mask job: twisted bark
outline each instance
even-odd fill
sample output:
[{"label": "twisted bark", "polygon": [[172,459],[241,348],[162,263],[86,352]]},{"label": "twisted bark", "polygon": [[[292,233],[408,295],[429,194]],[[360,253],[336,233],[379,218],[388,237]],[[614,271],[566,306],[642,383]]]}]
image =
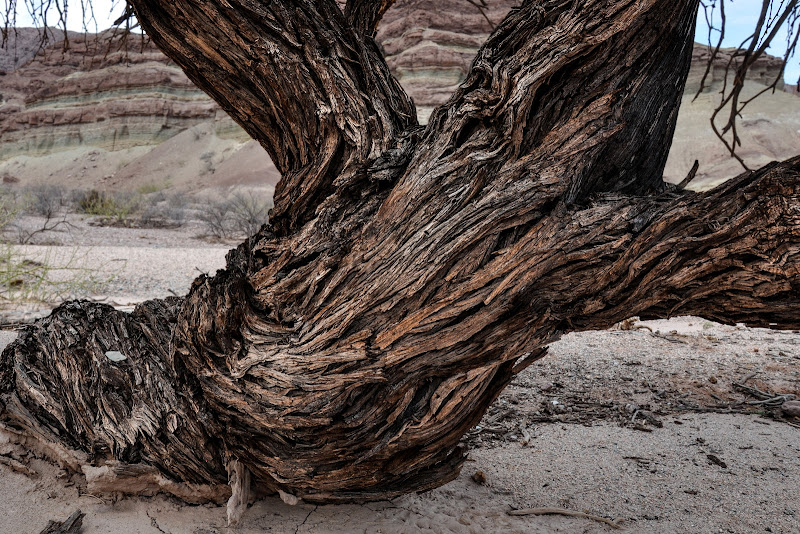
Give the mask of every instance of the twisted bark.
[{"label": "twisted bark", "polygon": [[[0,363],[5,422],[13,430],[88,453],[83,463],[115,465],[114,476],[141,475],[150,465],[158,471],[161,489],[216,495],[231,475],[233,516],[244,499],[247,479],[259,490],[319,502],[377,499],[435,487],[455,477],[464,457],[458,442],[515,374],[542,356],[550,343],[566,331],[607,327],[634,314],[654,318],[689,312],[722,321],[797,328],[800,315],[800,158],[745,174],[706,195],[665,190],[661,177],[688,66],[697,0],[609,0],[528,2],[511,12],[480,51],[468,79],[423,131],[409,118],[410,104],[391,114],[389,102],[408,101],[373,54],[369,33],[346,21],[331,0],[288,2],[133,1],[152,39],[234,112],[281,162],[285,183],[276,203],[276,220],[229,254],[227,268],[212,278],[198,277],[186,299],[146,303],[129,316],[87,302],[64,305],[7,349]],[[233,60],[257,50],[242,44],[243,27],[267,39],[264,50],[280,49],[290,69],[264,52],[265,67],[243,68]],[[215,25],[206,36],[196,23],[213,11]],[[290,39],[301,33],[321,40],[312,44]],[[164,23],[161,9],[177,17]],[[119,463],[141,466],[128,472]]]},{"label": "twisted bark", "polygon": [[344,12],[347,19],[351,21],[354,29],[361,35],[369,37],[374,37],[378,24],[386,12],[395,2],[395,0],[348,0],[346,4]]}]

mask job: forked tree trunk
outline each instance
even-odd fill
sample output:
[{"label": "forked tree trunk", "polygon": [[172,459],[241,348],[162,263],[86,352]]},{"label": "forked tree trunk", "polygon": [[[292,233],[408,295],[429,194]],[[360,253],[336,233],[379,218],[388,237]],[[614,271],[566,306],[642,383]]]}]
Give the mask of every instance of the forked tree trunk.
[{"label": "forked tree trunk", "polygon": [[233,487],[232,508],[245,501],[249,479],[255,491],[320,502],[376,499],[435,487],[455,478],[465,457],[458,443],[515,374],[543,355],[547,345],[565,332],[606,327],[633,315],[651,318],[690,313],[725,322],[800,327],[800,158],[745,174],[704,195],[668,189],[661,178],[690,61],[697,0],[531,0],[511,12],[478,53],[467,80],[424,129],[416,125],[413,106],[391,75],[370,36],[389,2],[350,1],[346,18],[333,0],[185,0],[177,1],[133,0],[137,15],[150,37],[267,149],[283,174],[271,223],[229,254],[226,271],[196,280],[187,298],[144,303],[130,316],[98,304],[69,303],[32,327],[4,353],[0,366],[5,431],[36,438],[65,463],[83,468],[98,488],[116,489],[115,476],[135,488],[155,486],[194,500],[226,498]]}]

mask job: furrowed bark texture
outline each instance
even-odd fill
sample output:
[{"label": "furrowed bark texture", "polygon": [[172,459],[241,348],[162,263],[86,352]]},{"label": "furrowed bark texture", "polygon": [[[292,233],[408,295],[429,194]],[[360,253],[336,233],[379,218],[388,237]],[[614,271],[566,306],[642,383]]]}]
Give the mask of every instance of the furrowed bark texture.
[{"label": "furrowed bark texture", "polygon": [[388,9],[395,3],[395,0],[348,0],[346,4],[344,12],[347,19],[352,20],[353,27],[359,34],[370,37],[373,37],[377,29],[379,22]]},{"label": "furrowed bark texture", "polygon": [[113,459],[136,465],[144,460],[179,480],[201,482],[217,479],[225,470],[221,457],[207,442],[201,422],[182,419],[186,409],[179,402],[169,361],[170,343],[181,299],[171,299],[146,302],[130,314],[118,312],[108,305],[84,302],[66,303],[23,336],[16,345],[16,373],[4,365],[0,376],[4,389],[14,389],[17,395],[6,399],[3,419],[14,427],[24,427],[30,419],[40,421],[40,433],[50,442],[60,442],[71,448],[87,452],[91,457]]},{"label": "furrowed bark texture", "polygon": [[[287,183],[276,201],[277,221],[229,253],[227,268],[212,278],[199,277],[185,300],[147,303],[130,316],[85,303],[65,305],[10,347],[0,363],[6,419],[16,432],[41,436],[91,455],[89,463],[119,462],[156,467],[163,480],[213,489],[232,480],[231,515],[238,516],[250,480],[256,493],[280,491],[285,499],[331,502],[384,498],[439,486],[456,476],[464,458],[458,442],[516,373],[545,354],[546,346],[566,331],[607,327],[632,315],[657,318],[687,312],[723,321],[796,328],[800,325],[800,158],[745,174],[705,195],[668,191],[660,180],[687,71],[697,1],[609,0],[528,2],[511,12],[479,52],[468,79],[423,131],[407,118],[411,105],[392,115],[388,102],[408,101],[370,51],[369,16],[348,26],[333,2],[277,2],[135,2],[136,10],[149,32],[174,32],[154,39],[169,53],[193,58],[187,70],[224,103],[250,99],[240,121],[256,113],[251,132],[282,159]],[[230,63],[255,49],[241,46],[241,23],[266,33],[265,47],[284,46],[291,72],[264,51],[271,84]],[[326,38],[328,57],[311,44],[296,50],[285,34]],[[343,96],[331,117],[302,107],[329,105],[331,78]],[[201,36],[196,21],[215,9],[223,20]],[[178,22],[152,19],[172,9]],[[112,362],[107,351],[121,351],[128,359]],[[287,98],[286,114],[273,111],[280,98]],[[298,123],[316,135],[297,134]]]}]

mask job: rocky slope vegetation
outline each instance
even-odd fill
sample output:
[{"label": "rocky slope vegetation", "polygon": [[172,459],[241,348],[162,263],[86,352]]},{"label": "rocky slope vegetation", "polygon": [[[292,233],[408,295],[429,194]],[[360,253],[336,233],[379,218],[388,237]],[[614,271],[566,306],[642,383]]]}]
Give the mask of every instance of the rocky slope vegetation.
[{"label": "rocky slope vegetation", "polygon": [[[73,187],[134,188],[150,182],[185,189],[218,185],[249,184],[274,185],[279,176],[262,149],[244,134],[217,105],[192,85],[181,71],[148,42],[132,36],[124,48],[121,34],[71,35],[69,51],[56,43],[35,54],[36,30],[21,30],[14,44],[0,51],[0,176],[7,183],[57,182]],[[423,123],[434,107],[444,103],[457,85],[464,79],[476,50],[516,1],[512,0],[486,1],[487,7],[464,0],[399,0],[385,16],[377,35],[391,68],[415,100]],[[708,122],[724,77],[725,53],[711,71],[710,82],[698,99],[691,101],[699,86],[708,52],[706,47],[697,45],[674,145],[666,173],[668,181],[681,181],[697,158],[702,163],[694,187],[711,186],[741,169],[712,134]],[[743,157],[753,166],[795,155],[800,145],[800,102],[795,94],[779,91],[756,99],[742,119]],[[747,94],[754,94],[780,75],[780,64],[776,58],[765,58],[752,70]]]}]

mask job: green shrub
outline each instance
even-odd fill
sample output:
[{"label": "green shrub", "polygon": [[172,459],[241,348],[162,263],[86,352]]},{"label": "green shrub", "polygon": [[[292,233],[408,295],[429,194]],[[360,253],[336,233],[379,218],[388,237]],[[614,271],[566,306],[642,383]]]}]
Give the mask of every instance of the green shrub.
[{"label": "green shrub", "polygon": [[89,190],[78,200],[77,204],[80,211],[87,214],[106,218],[115,223],[124,225],[130,222],[130,218],[135,214],[139,207],[140,203],[140,196],[122,193],[115,194],[94,190]]},{"label": "green shrub", "polygon": [[160,192],[165,190],[170,187],[170,181],[160,183],[152,182],[139,186],[136,190],[137,193],[141,195],[147,195]]},{"label": "green shrub", "polygon": [[33,258],[27,257],[23,249],[10,245],[0,245],[0,301],[30,301],[56,303],[68,298],[78,298],[99,292],[115,275],[104,277],[94,268],[84,266],[85,262],[75,251],[65,260],[52,257],[50,252]]}]

